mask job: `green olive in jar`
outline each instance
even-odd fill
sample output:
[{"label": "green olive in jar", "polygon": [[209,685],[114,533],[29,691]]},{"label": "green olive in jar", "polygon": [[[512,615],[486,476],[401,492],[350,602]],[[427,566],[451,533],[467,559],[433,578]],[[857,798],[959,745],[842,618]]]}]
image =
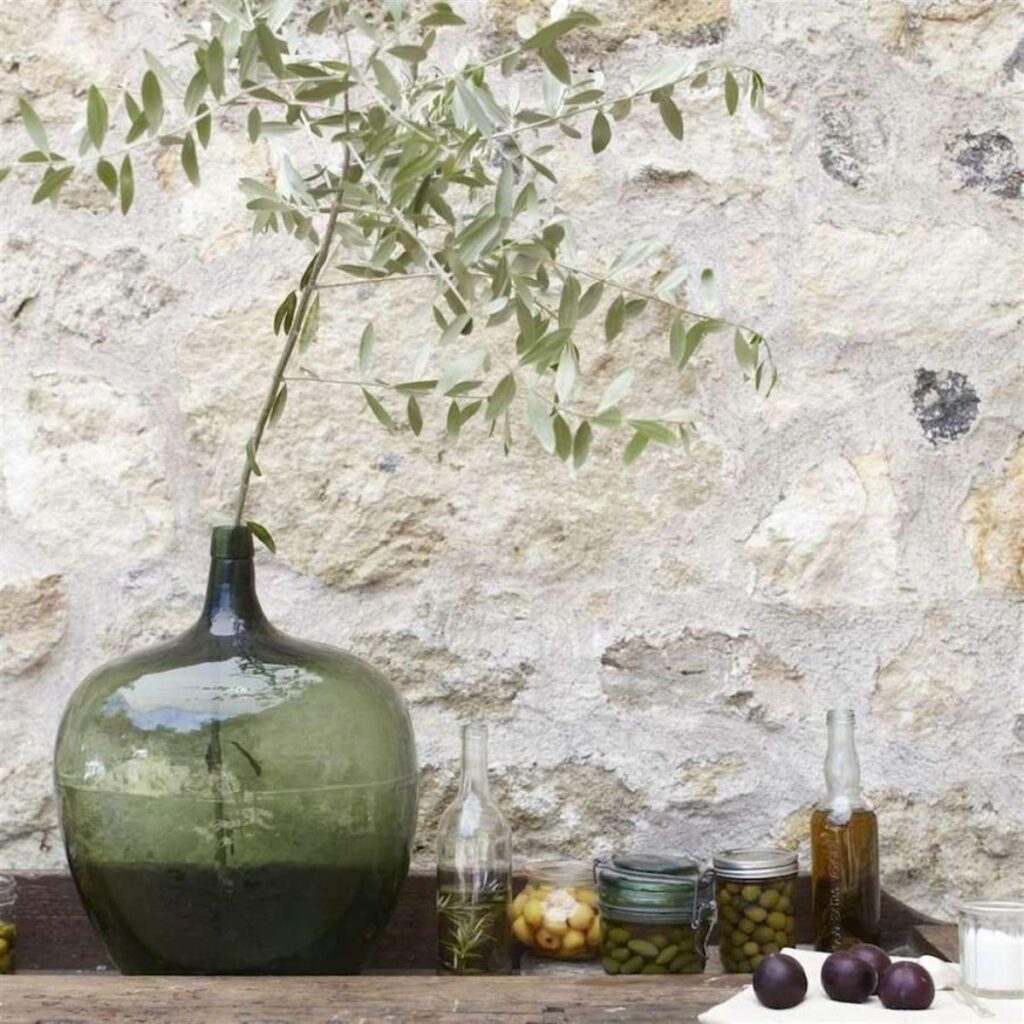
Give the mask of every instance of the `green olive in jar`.
[{"label": "green olive in jar", "polygon": [[789,878],[764,878],[747,882],[736,882],[719,877],[716,884],[716,897],[719,901],[719,914],[721,921],[720,955],[724,969],[731,972],[750,971],[765,957],[795,944],[795,918],[793,914],[793,880]]},{"label": "green olive in jar", "polygon": [[0,921],[0,974],[7,974],[13,972],[16,941],[16,927],[13,923]]},{"label": "green olive in jar", "polygon": [[[602,962],[608,974],[641,974],[647,976],[699,973],[705,968],[705,957],[698,951],[704,948],[708,929],[706,925],[698,929],[672,926],[667,928],[650,922],[625,922],[608,919],[606,909]],[[747,935],[740,933],[746,942]]]}]

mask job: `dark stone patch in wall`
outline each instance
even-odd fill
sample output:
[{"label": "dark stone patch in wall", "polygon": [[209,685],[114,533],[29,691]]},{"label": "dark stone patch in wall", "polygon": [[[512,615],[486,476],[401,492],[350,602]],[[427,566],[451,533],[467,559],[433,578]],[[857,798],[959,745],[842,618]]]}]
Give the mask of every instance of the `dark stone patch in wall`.
[{"label": "dark stone patch in wall", "polygon": [[976,392],[965,375],[956,371],[937,371],[920,368],[915,373],[915,385],[912,391],[914,413],[926,438],[933,443],[955,440],[967,433],[976,419],[980,401]]},{"label": "dark stone patch in wall", "polygon": [[728,31],[728,19],[720,18],[715,20],[699,24],[675,37],[673,42],[684,47],[691,48],[713,45],[723,41]]},{"label": "dark stone patch in wall", "polygon": [[1015,717],[1013,732],[1015,738],[1022,743],[1024,743],[1024,714],[1020,714]]},{"label": "dark stone patch in wall", "polygon": [[1019,167],[1018,156],[1012,140],[999,131],[991,130],[978,134],[965,132],[950,143],[947,147],[959,172],[962,186],[968,189],[985,191],[1006,198],[1021,198],[1024,185],[1024,174]]},{"label": "dark stone patch in wall", "polygon": [[823,110],[821,114],[821,125],[823,133],[819,150],[819,160],[826,173],[836,180],[855,188],[859,186],[863,178],[863,172],[854,150],[853,126],[850,111],[845,107],[831,107]]},{"label": "dark stone patch in wall", "polygon": [[1018,43],[1014,50],[1003,64],[1004,73],[1007,79],[1012,79],[1017,72],[1024,74],[1024,37]]},{"label": "dark stone patch in wall", "polygon": [[876,168],[881,167],[892,157],[889,151],[889,129],[885,113],[877,106],[873,97],[853,87],[851,99],[845,97],[850,91],[844,88],[844,99],[836,96],[825,97],[817,105],[817,123],[816,134],[819,161],[826,174],[845,185],[855,188],[867,187]]}]

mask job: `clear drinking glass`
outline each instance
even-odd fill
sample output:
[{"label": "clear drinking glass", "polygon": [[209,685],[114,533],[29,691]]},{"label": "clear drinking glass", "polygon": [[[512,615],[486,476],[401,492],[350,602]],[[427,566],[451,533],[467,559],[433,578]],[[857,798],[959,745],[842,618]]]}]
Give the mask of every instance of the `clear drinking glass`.
[{"label": "clear drinking glass", "polygon": [[505,973],[511,972],[511,945],[508,918],[512,890],[511,829],[489,792],[487,765],[487,725],[477,722],[462,727],[462,774],[459,795],[440,817],[437,840],[438,973],[463,975]]},{"label": "clear drinking glass", "polygon": [[1024,998],[1024,900],[977,900],[963,903],[959,910],[959,931],[961,974],[962,983],[973,994],[990,998]]}]

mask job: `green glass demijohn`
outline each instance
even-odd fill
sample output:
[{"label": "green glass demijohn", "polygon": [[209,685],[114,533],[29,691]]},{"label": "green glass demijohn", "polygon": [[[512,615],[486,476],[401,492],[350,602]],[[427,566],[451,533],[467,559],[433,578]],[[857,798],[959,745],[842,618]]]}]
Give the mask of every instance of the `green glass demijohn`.
[{"label": "green glass demijohn", "polygon": [[416,817],[417,770],[412,726],[402,697],[383,676],[363,661],[328,646],[298,641],[275,629],[264,616],[255,592],[252,536],[247,527],[217,527],[212,534],[212,560],[204,609],[193,627],[167,644],[109,663],[80,684],[65,712],[57,740],[54,774],[69,865],[87,910],[115,965],[126,973],[226,974],[239,973],[357,973],[387,922],[407,873]]}]

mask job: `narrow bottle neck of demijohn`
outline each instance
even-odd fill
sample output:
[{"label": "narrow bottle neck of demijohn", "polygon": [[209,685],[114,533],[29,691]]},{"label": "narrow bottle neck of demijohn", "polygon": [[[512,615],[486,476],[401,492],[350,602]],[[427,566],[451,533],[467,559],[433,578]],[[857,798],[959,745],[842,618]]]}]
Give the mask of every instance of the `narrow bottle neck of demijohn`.
[{"label": "narrow bottle neck of demijohn", "polygon": [[464,798],[472,794],[481,799],[488,797],[487,744],[487,726],[481,723],[471,723],[462,728],[462,772],[460,788],[460,796]]},{"label": "narrow bottle neck of demijohn", "polygon": [[252,536],[247,527],[215,527],[211,541],[211,561],[204,605],[200,620],[210,632],[216,635],[230,635],[247,626],[262,622],[264,617],[256,594]]},{"label": "narrow bottle neck of demijohn", "polygon": [[826,797],[825,802],[826,807],[863,807],[860,784],[860,765],[854,739],[855,713],[849,709],[833,709],[827,713],[828,741],[825,764]]}]

